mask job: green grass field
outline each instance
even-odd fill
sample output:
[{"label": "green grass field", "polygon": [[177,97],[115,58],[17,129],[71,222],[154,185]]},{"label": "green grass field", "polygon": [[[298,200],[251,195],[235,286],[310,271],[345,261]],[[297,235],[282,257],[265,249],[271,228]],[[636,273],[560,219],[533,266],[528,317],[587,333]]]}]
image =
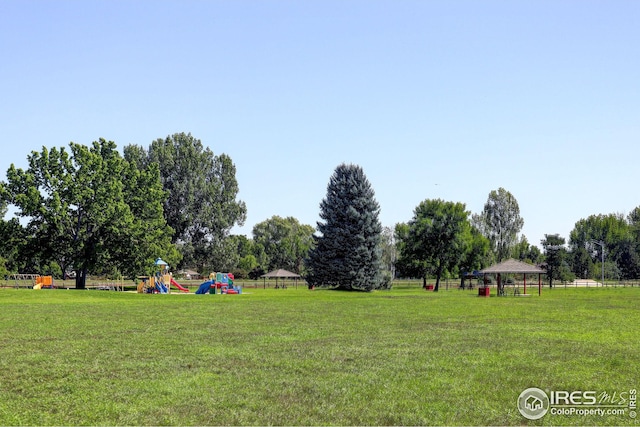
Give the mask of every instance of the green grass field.
[{"label": "green grass field", "polygon": [[591,390],[621,393],[640,386],[639,354],[640,288],[544,289],[541,297],[478,298],[475,291],[453,290],[435,293],[414,289],[358,293],[300,289],[246,289],[244,295],[148,295],[102,291],[44,291],[0,289],[0,425],[508,425],[635,425],[630,416],[564,416],[548,414],[537,422],[524,419],[515,405],[520,393],[529,386],[549,390]]}]

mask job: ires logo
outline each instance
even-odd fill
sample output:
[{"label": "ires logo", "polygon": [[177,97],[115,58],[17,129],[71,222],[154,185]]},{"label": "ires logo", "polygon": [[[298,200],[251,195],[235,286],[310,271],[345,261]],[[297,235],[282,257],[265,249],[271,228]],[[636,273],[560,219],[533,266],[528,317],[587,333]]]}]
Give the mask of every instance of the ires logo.
[{"label": "ires logo", "polygon": [[637,392],[635,388],[628,391],[616,392],[603,391],[599,393],[595,391],[585,391],[577,390],[573,391],[559,390],[545,391],[536,387],[526,389],[520,394],[517,404],[519,411],[526,419],[533,420],[540,419],[548,413],[552,415],[597,416],[615,416],[624,415],[628,412],[629,417],[636,418],[636,400]]},{"label": "ires logo", "polygon": [[597,404],[597,391],[571,391],[573,392],[557,390],[559,391],[550,391],[549,398],[550,405],[555,406],[570,406],[593,405]]}]

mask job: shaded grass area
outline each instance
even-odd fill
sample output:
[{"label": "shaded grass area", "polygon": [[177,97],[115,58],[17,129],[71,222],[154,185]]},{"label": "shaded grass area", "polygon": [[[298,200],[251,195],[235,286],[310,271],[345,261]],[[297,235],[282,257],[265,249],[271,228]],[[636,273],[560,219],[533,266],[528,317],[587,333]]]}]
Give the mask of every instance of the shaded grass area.
[{"label": "shaded grass area", "polygon": [[639,289],[557,289],[529,298],[477,298],[473,292],[457,291],[434,293],[408,289],[369,293],[348,293],[329,291],[253,289],[242,295],[150,295],[93,291],[35,291],[7,289],[0,291],[0,425],[414,425],[629,424],[629,417],[565,417],[548,415],[539,421],[527,421],[517,411],[516,400],[524,389],[623,391],[638,387],[640,343],[637,331],[640,318]]}]

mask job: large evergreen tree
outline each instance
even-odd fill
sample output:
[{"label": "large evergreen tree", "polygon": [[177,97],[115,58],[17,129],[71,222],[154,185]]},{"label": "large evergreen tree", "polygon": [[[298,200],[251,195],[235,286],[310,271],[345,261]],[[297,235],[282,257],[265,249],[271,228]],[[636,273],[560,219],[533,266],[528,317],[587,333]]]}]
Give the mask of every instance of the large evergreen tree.
[{"label": "large evergreen tree", "polygon": [[379,221],[379,207],[373,190],[361,167],[356,165],[341,164],[337,167],[328,184],[326,198],[320,203],[320,216],[322,220],[316,224],[320,235],[315,237],[315,246],[310,252],[307,262],[309,273],[307,280],[311,285],[332,287],[337,289],[370,291],[384,286],[381,268],[380,246],[382,227]]}]

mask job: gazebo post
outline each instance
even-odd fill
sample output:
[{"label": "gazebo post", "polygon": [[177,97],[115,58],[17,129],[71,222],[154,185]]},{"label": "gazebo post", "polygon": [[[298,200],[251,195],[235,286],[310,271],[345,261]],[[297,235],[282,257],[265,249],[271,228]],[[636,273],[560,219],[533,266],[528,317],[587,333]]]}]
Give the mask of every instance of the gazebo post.
[{"label": "gazebo post", "polygon": [[526,273],[523,274],[524,289],[523,294],[526,295]]},{"label": "gazebo post", "polygon": [[539,297],[541,294],[541,275],[539,272]]}]

